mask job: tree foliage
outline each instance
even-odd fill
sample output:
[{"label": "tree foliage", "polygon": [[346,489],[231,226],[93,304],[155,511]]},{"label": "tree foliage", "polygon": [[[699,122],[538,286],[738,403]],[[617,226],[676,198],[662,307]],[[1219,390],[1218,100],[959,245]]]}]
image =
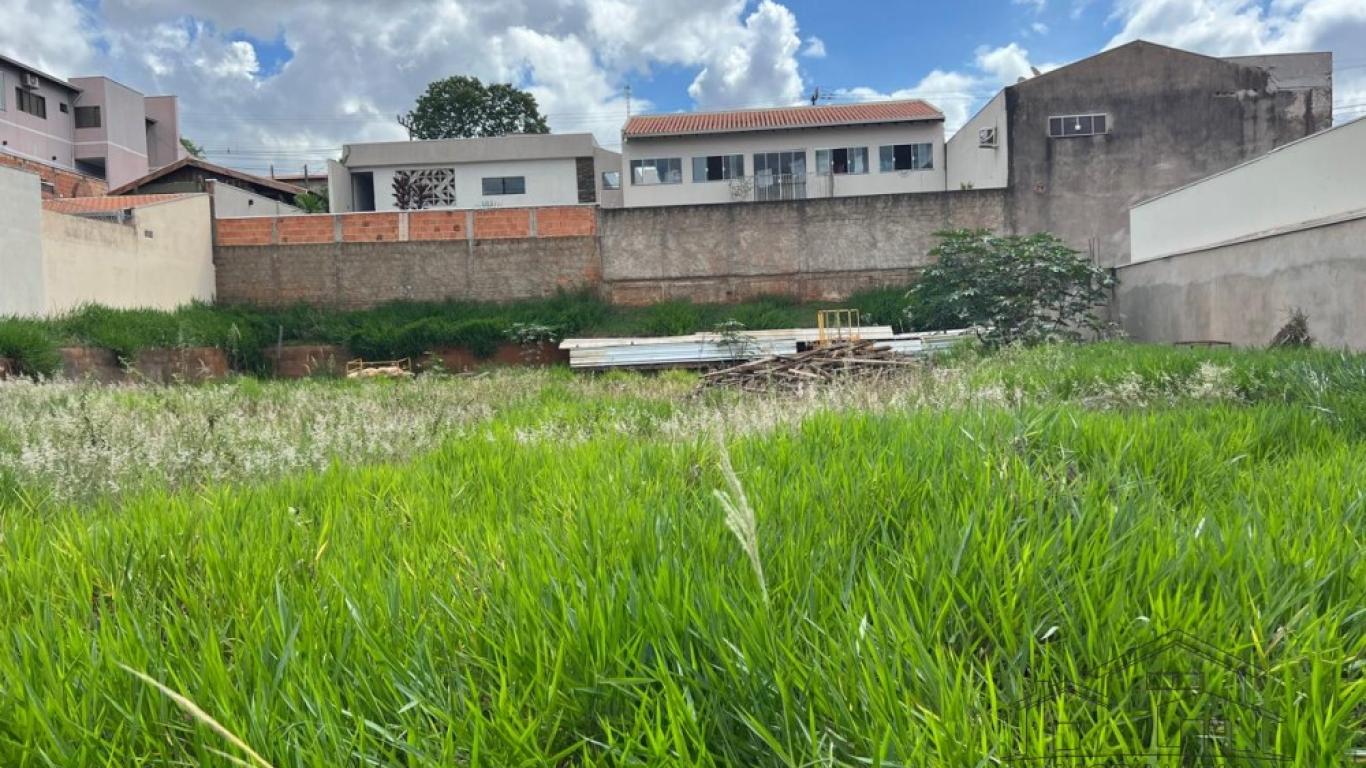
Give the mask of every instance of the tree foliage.
[{"label": "tree foliage", "polygon": [[187,137],[181,137],[179,142],[189,156],[202,159],[204,155],[203,147],[197,144]]},{"label": "tree foliage", "polygon": [[1097,267],[1050,233],[1021,236],[997,236],[985,230],[953,230],[936,233],[941,242],[930,252],[937,262],[923,271],[920,281],[908,292],[910,322],[920,329],[979,326],[985,342],[994,344],[1080,338],[1087,332],[1097,332],[1104,326],[1095,311],[1104,304],[1115,281],[1107,270]]},{"label": "tree foliage", "polygon": [[312,214],[327,213],[329,209],[329,202],[327,198],[312,191],[308,190],[295,196],[294,201],[295,206],[307,213]]},{"label": "tree foliage", "polygon": [[435,195],[429,183],[422,179],[415,177],[408,171],[396,171],[393,176],[392,188],[396,207],[401,210],[421,210],[432,204],[435,200]]},{"label": "tree foliage", "polygon": [[549,134],[546,118],[540,113],[534,96],[509,84],[484,84],[476,77],[455,76],[430,83],[413,110],[398,119],[414,139],[436,139],[499,136],[516,133]]}]

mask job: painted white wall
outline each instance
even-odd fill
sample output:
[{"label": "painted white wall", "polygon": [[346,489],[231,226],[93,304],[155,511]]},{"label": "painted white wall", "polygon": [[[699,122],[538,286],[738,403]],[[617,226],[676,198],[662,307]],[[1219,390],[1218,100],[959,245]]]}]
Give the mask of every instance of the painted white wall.
[{"label": "painted white wall", "polygon": [[[693,182],[691,158],[742,153],[745,157],[745,174],[753,177],[755,153],[805,151],[807,171],[807,197],[853,196],[921,192],[943,191],[946,185],[943,122],[920,122],[890,125],[834,127],[625,140],[622,155],[623,198],[625,207],[722,203],[735,203],[731,181]],[[879,146],[930,142],[934,147],[933,169],[879,173]],[[816,177],[816,150],[867,146],[869,169],[867,174]],[[683,180],[682,184],[634,185],[630,176],[630,164],[633,159],[675,158],[682,159]]]},{"label": "painted white wall", "polygon": [[[46,99],[46,120],[18,110],[15,90],[22,82],[21,76],[26,71],[0,61],[0,143],[7,151],[31,159],[65,168],[73,167],[74,159],[73,150],[74,112],[70,108],[70,102],[74,95],[70,90],[58,86],[44,78],[35,92]],[[59,106],[63,103],[68,103],[68,113],[62,113]]]},{"label": "painted white wall", "polygon": [[203,193],[135,209],[131,224],[43,211],[41,227],[46,278],[46,312],[57,315],[89,302],[114,307],[171,309],[195,300],[212,301],[215,291],[209,196]]},{"label": "painted white wall", "polygon": [[345,213],[353,210],[351,177],[347,168],[339,162],[328,159],[327,168],[329,211],[333,213]]},{"label": "painted white wall", "polygon": [[30,316],[42,314],[46,305],[44,264],[41,237],[41,204],[40,181],[36,175],[0,166],[0,317],[10,315]]},{"label": "painted white wall", "polygon": [[[392,192],[394,172],[427,168],[454,168],[456,183],[456,209],[470,209],[572,205],[579,205],[575,158],[555,158],[550,159],[499,161],[495,162],[374,167],[357,166],[343,169],[351,174],[369,172],[373,173],[377,211],[397,211]],[[481,192],[483,177],[525,176],[526,194],[486,196]],[[350,205],[351,182],[348,177],[339,187]],[[329,164],[329,185],[333,195],[338,195],[339,185],[331,176],[332,168]]]},{"label": "painted white wall", "polygon": [[[1007,120],[1005,104],[1005,90],[990,101],[949,140],[946,145],[947,165],[947,190],[1002,188],[1008,186],[1008,161]],[[986,128],[996,128],[997,145],[993,148],[980,147],[979,131]]]},{"label": "painted white wall", "polygon": [[1135,206],[1130,211],[1132,263],[1295,228],[1307,223],[1338,218],[1366,208],[1366,119],[1359,119],[1318,133],[1279,148],[1256,159]]},{"label": "painted white wall", "polygon": [[214,218],[235,218],[242,217],[293,215],[305,213],[297,207],[218,181],[209,181],[207,190],[214,200]]}]

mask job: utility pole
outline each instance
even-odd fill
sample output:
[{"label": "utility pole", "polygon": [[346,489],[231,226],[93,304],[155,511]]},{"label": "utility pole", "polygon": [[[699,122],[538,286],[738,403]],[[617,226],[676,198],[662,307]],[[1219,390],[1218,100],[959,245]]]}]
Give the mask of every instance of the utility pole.
[{"label": "utility pole", "polygon": [[631,106],[632,88],[628,83],[624,89],[626,101],[626,108],[627,118],[629,119],[631,115]]}]

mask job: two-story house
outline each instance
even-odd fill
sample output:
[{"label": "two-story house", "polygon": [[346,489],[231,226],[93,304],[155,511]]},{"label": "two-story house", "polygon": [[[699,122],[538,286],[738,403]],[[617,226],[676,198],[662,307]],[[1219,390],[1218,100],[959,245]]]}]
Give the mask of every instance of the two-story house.
[{"label": "two-story house", "polygon": [[945,190],[944,114],[921,99],[896,101],[632,116],[623,130],[623,194],[625,207],[745,202],[941,191]]},{"label": "two-story house", "polygon": [[0,153],[24,160],[103,179],[111,188],[146,175],[148,171],[176,161],[183,153],[180,142],[177,99],[173,96],[147,96],[106,77],[83,77],[65,80],[15,60],[0,56]]}]

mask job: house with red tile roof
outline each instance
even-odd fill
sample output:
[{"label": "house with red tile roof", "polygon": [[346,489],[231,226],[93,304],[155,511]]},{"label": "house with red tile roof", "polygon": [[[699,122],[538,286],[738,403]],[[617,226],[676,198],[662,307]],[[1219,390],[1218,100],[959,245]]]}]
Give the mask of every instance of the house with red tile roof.
[{"label": "house with red tile roof", "polygon": [[944,115],[929,102],[908,100],[632,116],[623,130],[623,196],[625,207],[727,203],[945,191]]}]

